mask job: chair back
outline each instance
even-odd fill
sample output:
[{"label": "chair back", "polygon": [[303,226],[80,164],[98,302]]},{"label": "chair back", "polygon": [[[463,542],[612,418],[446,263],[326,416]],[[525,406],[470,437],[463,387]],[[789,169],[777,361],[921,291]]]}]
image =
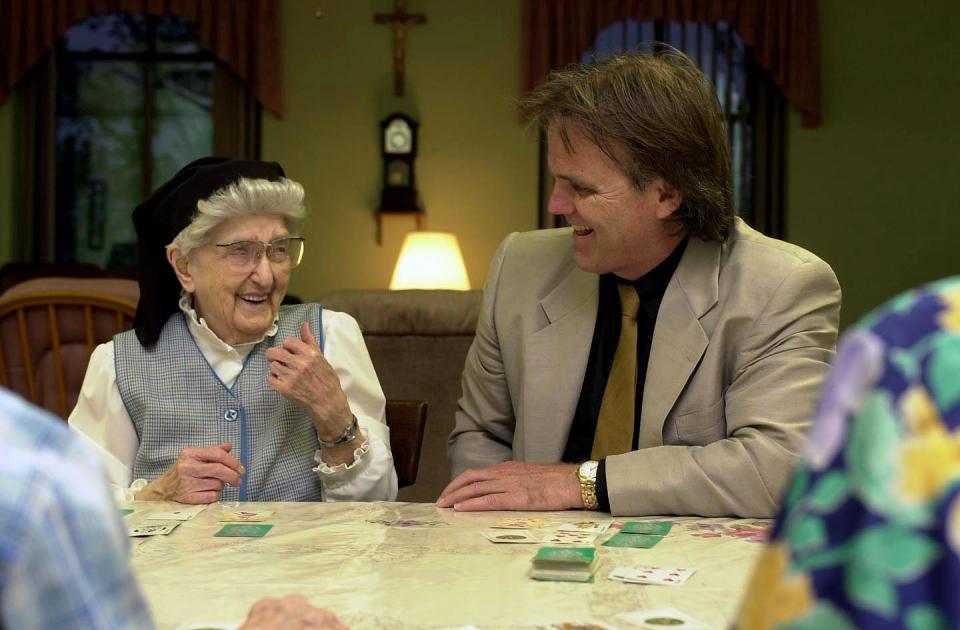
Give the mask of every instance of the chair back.
[{"label": "chair back", "polygon": [[91,354],[96,345],[110,340],[114,334],[132,328],[138,296],[137,282],[113,278],[92,279],[42,278],[19,283],[0,296],[0,383],[34,403],[66,419],[76,403]]},{"label": "chair back", "polygon": [[420,400],[386,400],[386,422],[390,430],[391,449],[397,474],[399,487],[403,488],[414,484],[417,478],[427,413],[427,402]]}]

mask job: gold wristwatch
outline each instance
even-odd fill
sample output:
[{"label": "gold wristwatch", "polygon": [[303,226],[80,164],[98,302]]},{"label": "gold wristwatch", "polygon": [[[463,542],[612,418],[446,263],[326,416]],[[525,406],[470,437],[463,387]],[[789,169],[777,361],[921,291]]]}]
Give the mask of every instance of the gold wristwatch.
[{"label": "gold wristwatch", "polygon": [[578,481],[580,485],[581,497],[584,509],[591,510],[596,510],[599,506],[596,493],[596,479],[597,475],[598,461],[590,460],[580,465],[577,472]]}]

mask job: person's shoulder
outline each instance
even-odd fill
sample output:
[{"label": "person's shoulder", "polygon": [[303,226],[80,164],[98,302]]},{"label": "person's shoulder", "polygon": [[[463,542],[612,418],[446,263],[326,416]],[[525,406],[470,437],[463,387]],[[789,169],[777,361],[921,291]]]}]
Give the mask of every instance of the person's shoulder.
[{"label": "person's shoulder", "polygon": [[813,253],[797,245],[764,235],[737,218],[729,236],[722,245],[722,265],[729,270],[736,270],[758,283],[768,282],[777,287],[785,278],[798,271],[815,279],[818,284],[838,285],[835,273],[831,266]]},{"label": "person's shoulder", "polygon": [[504,241],[504,245],[512,255],[529,256],[559,256],[572,251],[572,228],[556,228],[552,229],[542,229],[513,233]]},{"label": "person's shoulder", "polygon": [[51,486],[65,489],[90,485],[99,489],[100,481],[96,478],[100,473],[94,458],[87,450],[79,436],[68,428],[63,420],[7,392],[0,391],[0,438],[3,457],[0,457],[0,483],[5,489],[2,500],[16,504],[24,496],[28,497],[40,486]]},{"label": "person's shoulder", "polygon": [[928,345],[946,344],[952,348],[960,348],[957,340],[960,336],[960,276],[953,276],[926,284],[899,294],[864,316],[856,326],[857,330],[867,330],[874,336],[885,340],[893,345],[914,344],[929,336],[935,337]]}]

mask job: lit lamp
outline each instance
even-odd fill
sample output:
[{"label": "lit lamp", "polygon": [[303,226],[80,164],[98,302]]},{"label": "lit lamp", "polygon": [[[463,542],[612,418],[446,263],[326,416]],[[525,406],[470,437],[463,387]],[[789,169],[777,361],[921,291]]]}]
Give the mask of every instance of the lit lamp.
[{"label": "lit lamp", "polygon": [[440,289],[469,290],[470,286],[459,244],[454,234],[442,232],[414,231],[406,235],[390,284],[390,290],[409,289]]}]

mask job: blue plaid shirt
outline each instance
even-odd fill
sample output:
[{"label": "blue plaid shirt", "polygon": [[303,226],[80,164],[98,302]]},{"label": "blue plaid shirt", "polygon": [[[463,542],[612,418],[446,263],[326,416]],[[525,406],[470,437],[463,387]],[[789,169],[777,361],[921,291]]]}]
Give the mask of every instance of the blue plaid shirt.
[{"label": "blue plaid shirt", "polygon": [[128,561],[129,544],[122,521],[110,496],[96,457],[80,444],[80,438],[70,432],[64,422],[0,389],[0,626],[13,629],[52,628],[153,628],[149,612]]}]

